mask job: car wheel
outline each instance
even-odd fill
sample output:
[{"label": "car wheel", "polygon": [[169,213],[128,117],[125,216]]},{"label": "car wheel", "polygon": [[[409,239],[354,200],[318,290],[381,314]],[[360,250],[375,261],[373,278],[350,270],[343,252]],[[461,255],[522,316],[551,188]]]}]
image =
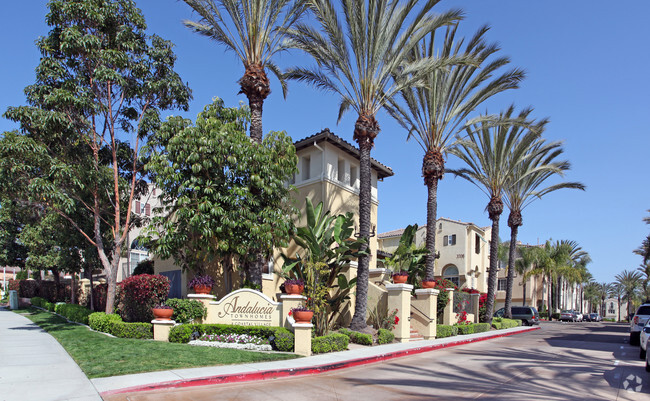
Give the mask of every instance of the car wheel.
[{"label": "car wheel", "polygon": [[640,345],[640,333],[638,332],[633,332],[631,333],[630,334],[629,341],[630,345]]},{"label": "car wheel", "polygon": [[645,359],[646,355],[646,350],[645,350],[641,347],[640,346],[639,358],[641,359]]}]

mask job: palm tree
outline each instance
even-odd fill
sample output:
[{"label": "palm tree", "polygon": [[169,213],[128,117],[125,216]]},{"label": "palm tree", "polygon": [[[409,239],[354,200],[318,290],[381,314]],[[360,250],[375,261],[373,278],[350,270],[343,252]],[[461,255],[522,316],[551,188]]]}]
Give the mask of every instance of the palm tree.
[{"label": "palm tree", "polygon": [[589,282],[585,285],[584,292],[584,296],[589,305],[588,309],[590,312],[594,312],[594,305],[596,305],[600,299],[599,294],[599,289],[600,285],[593,280]]},{"label": "palm tree", "polygon": [[194,31],[215,41],[237,55],[246,70],[239,81],[240,91],[248,98],[251,114],[250,137],[260,144],[263,138],[262,119],[263,103],[270,93],[270,85],[266,70],[270,70],[279,79],[285,96],[287,91],[286,82],[281,71],[272,60],[275,55],[285,50],[284,42],[286,29],[290,28],[300,19],[304,12],[303,1],[287,0],[184,0],[200,17],[199,22],[185,20],[184,24]]},{"label": "palm tree", "polygon": [[631,314],[630,313],[630,308],[632,300],[640,286],[642,276],[640,272],[634,271],[625,270],[615,276],[616,282],[622,286],[627,300],[627,315]]},{"label": "palm tree", "polygon": [[536,268],[541,258],[540,254],[542,252],[541,248],[534,246],[518,246],[518,252],[520,257],[516,259],[514,269],[522,277],[523,285],[523,294],[522,305],[526,305],[527,275],[528,271]]},{"label": "palm tree", "polygon": [[495,121],[484,121],[474,124],[466,129],[468,139],[459,139],[457,147],[452,148],[449,152],[461,159],[468,167],[450,170],[455,175],[466,179],[475,185],[489,197],[489,202],[486,208],[492,223],[492,228],[490,248],[490,264],[488,278],[488,290],[486,304],[486,321],[491,323],[497,282],[498,251],[499,245],[499,219],[504,207],[503,200],[504,190],[507,185],[512,185],[511,177],[516,166],[526,158],[536,156],[529,153],[530,147],[539,135],[535,129],[524,130],[524,126],[532,127],[534,123],[526,120],[531,111],[530,109],[523,110],[516,119],[511,116],[515,108],[511,106],[508,110],[498,116]]},{"label": "palm tree", "polygon": [[650,262],[646,262],[643,264],[636,270],[641,273],[642,277],[642,289],[644,296],[646,300],[650,300],[650,289],[648,285],[650,282]]},{"label": "palm tree", "polygon": [[[464,53],[476,61],[476,65],[457,65],[445,70],[437,69],[424,78],[424,86],[404,88],[400,93],[402,102],[394,100],[389,103],[387,110],[408,133],[407,139],[413,139],[420,145],[424,152],[422,171],[424,182],[428,189],[427,210],[426,243],[429,254],[426,259],[426,277],[433,277],[435,261],[435,243],[437,212],[437,192],[439,180],[443,178],[445,167],[444,158],[448,150],[453,144],[454,135],[463,129],[468,116],[487,99],[505,90],[517,88],[519,83],[524,77],[524,72],[519,69],[512,69],[492,79],[493,74],[511,61],[506,57],[500,57],[488,62],[488,58],[500,50],[496,44],[487,44],[484,37],[490,27],[485,26],[480,28],[466,45]],[[447,28],[441,57],[459,57],[464,40],[454,41],[458,24]],[[436,56],[434,45],[435,36],[433,32],[428,39],[423,39],[420,45],[412,50],[411,59],[416,61]]]},{"label": "palm tree", "polygon": [[522,211],[535,200],[541,198],[547,194],[563,188],[572,188],[584,190],[586,186],[577,182],[564,182],[552,185],[547,185],[547,180],[557,175],[562,176],[570,167],[569,161],[556,159],[563,153],[560,142],[546,143],[543,139],[539,139],[531,151],[538,156],[527,158],[515,168],[511,177],[512,184],[505,187],[505,203],[509,209],[508,224],[511,230],[507,284],[506,288],[505,311],[507,317],[511,318],[511,304],[514,276],[514,263],[518,230],[523,223]]},{"label": "palm tree", "polygon": [[[299,24],[287,31],[289,38],[287,45],[304,51],[316,61],[316,66],[291,68],[286,73],[287,78],[306,82],[317,88],[332,92],[340,97],[339,120],[351,107],[357,114],[353,138],[358,144],[360,152],[359,231],[360,238],[369,239],[371,208],[371,162],[370,153],[380,129],[376,115],[401,89],[419,84],[421,77],[436,69],[467,61],[467,59],[428,58],[410,62],[409,56],[422,38],[440,27],[456,22],[462,15],[461,11],[455,10],[434,16],[430,13],[433,7],[439,0],[420,1],[410,0],[403,3],[393,0],[341,0],[343,19],[339,19],[331,0],[309,0],[308,5],[319,24],[319,31],[306,24]],[[354,314],[350,327],[356,330],[366,327],[369,252],[359,258],[357,274],[357,295]]]},{"label": "palm tree", "polygon": [[[244,74],[239,81],[241,92],[247,97],[251,113],[250,138],[261,145],[263,137],[262,117],[263,103],[270,93],[270,85],[266,70],[270,70],[279,80],[286,98],[287,86],[284,76],[272,59],[277,54],[285,50],[286,29],[290,28],[297,23],[304,13],[303,1],[292,0],[183,0],[201,17],[198,22],[185,20],[183,24],[194,31],[215,41],[237,55],[244,67]],[[262,282],[262,266],[266,265],[265,256],[260,250],[252,250],[252,259],[243,264],[253,284],[261,288]]]},{"label": "palm tree", "polygon": [[617,298],[618,306],[617,322],[621,322],[621,300],[624,296],[625,294],[625,290],[623,286],[619,283],[613,283],[613,284],[610,290],[609,296]]},{"label": "palm tree", "polygon": [[613,284],[604,282],[603,282],[598,285],[597,289],[600,302],[600,313],[604,318],[606,308],[605,301],[608,297],[613,288]]}]

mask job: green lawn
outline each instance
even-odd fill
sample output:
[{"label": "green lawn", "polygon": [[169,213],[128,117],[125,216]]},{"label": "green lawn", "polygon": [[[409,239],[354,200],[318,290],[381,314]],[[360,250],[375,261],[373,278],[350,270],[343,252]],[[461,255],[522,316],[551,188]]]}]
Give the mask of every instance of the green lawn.
[{"label": "green lawn", "polygon": [[148,340],[143,340],[112,338],[97,332],[90,331],[87,327],[69,323],[57,315],[33,308],[28,310],[16,310],[37,324],[58,340],[89,378],[94,378],[173,369],[245,363],[292,359],[298,357],[294,354],[280,353],[268,353],[208,347],[202,347]]}]

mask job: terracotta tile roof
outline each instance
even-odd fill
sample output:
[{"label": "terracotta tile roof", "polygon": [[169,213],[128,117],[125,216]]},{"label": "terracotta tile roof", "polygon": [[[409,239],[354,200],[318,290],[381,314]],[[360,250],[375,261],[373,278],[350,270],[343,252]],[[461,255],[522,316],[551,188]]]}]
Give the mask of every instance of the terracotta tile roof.
[{"label": "terracotta tile roof", "polygon": [[[297,151],[298,151],[312,145],[315,142],[328,142],[358,159],[359,157],[359,149],[353,145],[333,133],[327,128],[325,128],[320,132],[300,140],[294,142]],[[383,178],[393,176],[394,174],[393,170],[389,167],[379,162],[373,158],[371,158],[371,167],[377,172],[379,180]]]}]

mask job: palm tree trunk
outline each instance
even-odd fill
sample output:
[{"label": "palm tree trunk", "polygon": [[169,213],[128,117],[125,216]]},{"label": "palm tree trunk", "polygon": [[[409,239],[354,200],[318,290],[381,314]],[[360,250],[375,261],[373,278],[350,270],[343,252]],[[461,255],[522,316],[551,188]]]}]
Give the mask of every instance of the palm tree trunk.
[{"label": "palm tree trunk", "polygon": [[[509,224],[511,228],[511,236],[509,250],[508,270],[507,275],[506,297],[505,300],[505,313],[507,318],[512,318],[511,309],[514,278],[514,271],[517,235],[518,231],[518,225],[515,224],[511,225]],[[525,293],[524,298],[525,300]],[[510,223],[510,217],[509,220]]]},{"label": "palm tree trunk", "polygon": [[[364,138],[359,139],[360,157],[360,180],[359,203],[359,230],[360,238],[366,239],[366,244],[362,245],[361,250],[370,253],[369,245],[369,241],[371,214],[371,164],[370,153],[372,146],[372,141]],[[361,255],[358,261],[356,298],[354,315],[350,324],[351,329],[357,331],[366,327],[366,318],[369,272],[369,263],[370,255]]]},{"label": "palm tree trunk", "polygon": [[262,116],[263,104],[263,99],[254,99],[249,99],[249,106],[251,111],[251,115],[250,136],[256,143],[261,143],[263,138]]},{"label": "palm tree trunk", "polygon": [[426,248],[430,253],[426,255],[425,264],[425,278],[433,278],[434,276],[436,255],[435,243],[437,216],[437,189],[439,180],[434,178],[435,179],[431,179],[429,186],[428,184],[427,215],[426,242]]},{"label": "palm tree trunk", "polygon": [[[523,293],[522,306],[525,306],[526,304],[527,282],[526,284],[527,280],[526,280],[522,278],[523,284]],[[532,303],[532,298],[531,301]]]},{"label": "palm tree trunk", "polygon": [[549,316],[549,321],[551,321],[552,313],[552,280],[551,273],[550,275],[549,273],[547,282],[548,286],[547,291],[547,308]]},{"label": "palm tree trunk", "polygon": [[496,215],[496,218],[492,219],[492,226],[490,250],[490,260],[488,278],[488,286],[487,299],[485,304],[486,308],[486,322],[491,323],[493,318],[494,306],[497,282],[498,264],[499,227],[499,215]]}]

